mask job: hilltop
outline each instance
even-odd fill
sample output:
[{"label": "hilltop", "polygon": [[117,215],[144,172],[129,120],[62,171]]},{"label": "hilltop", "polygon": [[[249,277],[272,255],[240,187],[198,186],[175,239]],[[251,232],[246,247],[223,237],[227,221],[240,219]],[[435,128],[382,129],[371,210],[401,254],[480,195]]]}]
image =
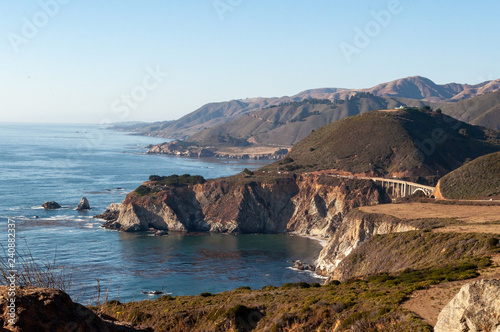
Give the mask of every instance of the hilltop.
[{"label": "hilltop", "polygon": [[391,176],[406,177],[422,183],[422,177],[437,178],[459,167],[467,160],[500,150],[500,133],[459,121],[441,113],[424,110],[408,110],[376,111],[351,117],[332,123],[317,130],[295,145],[283,160],[267,166],[266,169],[300,172],[336,169],[354,173],[362,173],[374,176]]},{"label": "hilltop", "polygon": [[[369,93],[379,97],[415,99],[412,103],[403,103],[406,105],[421,106],[415,103],[437,104],[442,105],[450,102],[454,102],[473,97],[490,92],[500,90],[500,80],[488,81],[473,85],[453,83],[439,85],[424,77],[414,76],[380,84],[370,88],[355,89],[343,88],[326,88],[306,90],[295,95],[290,96],[263,98],[251,98],[240,100],[234,100],[207,104],[175,121],[157,122],[153,124],[142,124],[135,127],[129,125],[128,130],[133,130],[142,135],[179,139],[184,139],[204,129],[213,127],[230,122],[244,115],[259,111],[272,106],[278,106],[285,103],[298,102],[308,99],[326,99],[331,101],[347,99],[359,93]],[[348,110],[353,113],[362,113],[362,110]]]},{"label": "hilltop", "polygon": [[500,199],[500,152],[482,156],[465,164],[465,165],[453,171],[442,178],[439,183],[439,187],[442,195],[446,198],[455,199]]}]

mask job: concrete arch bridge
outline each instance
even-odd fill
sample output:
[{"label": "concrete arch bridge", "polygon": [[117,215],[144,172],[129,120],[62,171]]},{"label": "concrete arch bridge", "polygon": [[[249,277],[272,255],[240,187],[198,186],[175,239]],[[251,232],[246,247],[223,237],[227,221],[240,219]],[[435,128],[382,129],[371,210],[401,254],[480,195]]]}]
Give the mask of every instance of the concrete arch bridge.
[{"label": "concrete arch bridge", "polygon": [[405,197],[412,195],[416,193],[421,192],[425,194],[426,196],[431,197],[436,187],[422,185],[417,183],[402,180],[381,178],[368,178],[380,185],[391,195],[396,198]]}]

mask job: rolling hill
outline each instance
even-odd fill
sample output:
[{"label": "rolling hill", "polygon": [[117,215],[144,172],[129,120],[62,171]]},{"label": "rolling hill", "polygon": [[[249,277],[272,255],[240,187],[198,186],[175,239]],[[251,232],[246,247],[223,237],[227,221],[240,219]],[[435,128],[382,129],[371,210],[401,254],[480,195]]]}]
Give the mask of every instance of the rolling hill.
[{"label": "rolling hill", "polygon": [[500,199],[500,152],[496,152],[480,157],[469,162],[448,174],[441,179],[439,183],[440,192],[444,198],[457,199],[488,199],[492,198],[496,199]]},{"label": "rolling hill", "polygon": [[480,127],[467,124],[440,113],[418,110],[375,111],[346,118],[323,127],[296,144],[283,160],[267,166],[266,169],[300,172],[336,169],[358,174],[367,174],[371,176],[395,176],[425,183],[424,178],[428,179],[427,183],[431,183],[437,178],[461,166],[468,158],[473,159],[485,154],[500,151],[500,133]]},{"label": "rolling hill", "polygon": [[480,125],[491,129],[500,130],[500,91],[496,91],[461,101],[457,103],[442,105],[443,112],[453,117],[465,122],[476,125]]}]

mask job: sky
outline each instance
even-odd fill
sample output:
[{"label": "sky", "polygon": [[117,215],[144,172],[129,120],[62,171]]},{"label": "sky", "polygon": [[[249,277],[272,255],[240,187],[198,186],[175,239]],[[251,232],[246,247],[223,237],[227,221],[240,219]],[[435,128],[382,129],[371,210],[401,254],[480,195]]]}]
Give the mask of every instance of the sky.
[{"label": "sky", "polygon": [[0,122],[102,123],[132,121],[160,121],[177,119],[207,103],[236,99],[293,95],[307,89],[327,87],[365,88],[407,76],[421,75],[441,84],[453,82],[473,84],[500,78],[500,45],[498,41],[500,2],[496,0],[464,1],[396,0],[362,0],[348,1],[326,0],[105,0],[0,0]]}]

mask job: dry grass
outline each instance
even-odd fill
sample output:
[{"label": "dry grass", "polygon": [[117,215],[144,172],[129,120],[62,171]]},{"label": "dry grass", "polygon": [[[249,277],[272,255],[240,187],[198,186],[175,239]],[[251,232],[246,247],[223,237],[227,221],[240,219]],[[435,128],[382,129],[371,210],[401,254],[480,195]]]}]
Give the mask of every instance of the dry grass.
[{"label": "dry grass", "polygon": [[402,303],[402,307],[416,313],[427,323],[433,326],[436,324],[439,313],[443,308],[459,291],[462,285],[476,280],[483,279],[500,278],[500,255],[496,255],[491,258],[493,263],[491,267],[482,271],[480,277],[473,279],[456,281],[434,285],[433,285],[427,289],[419,290],[413,293],[406,302]]},{"label": "dry grass", "polygon": [[411,220],[415,219],[434,218],[455,218],[466,223],[490,223],[500,220],[500,206],[480,206],[458,205],[431,204],[429,203],[409,203],[407,204],[386,204],[382,205],[361,207],[361,210],[368,213],[373,213],[391,215],[401,219]]},{"label": "dry grass", "polygon": [[1,283],[7,285],[11,283],[8,278],[11,274],[10,270],[14,270],[9,259],[15,258],[15,262],[14,269],[17,269],[16,278],[16,285],[23,287],[53,288],[66,292],[70,290],[73,284],[71,274],[66,267],[57,265],[56,260],[57,256],[55,251],[53,260],[44,262],[36,261],[27,245],[27,249],[20,252],[17,250],[13,256],[9,256],[6,249],[2,246],[4,254],[0,259],[0,267]]}]

